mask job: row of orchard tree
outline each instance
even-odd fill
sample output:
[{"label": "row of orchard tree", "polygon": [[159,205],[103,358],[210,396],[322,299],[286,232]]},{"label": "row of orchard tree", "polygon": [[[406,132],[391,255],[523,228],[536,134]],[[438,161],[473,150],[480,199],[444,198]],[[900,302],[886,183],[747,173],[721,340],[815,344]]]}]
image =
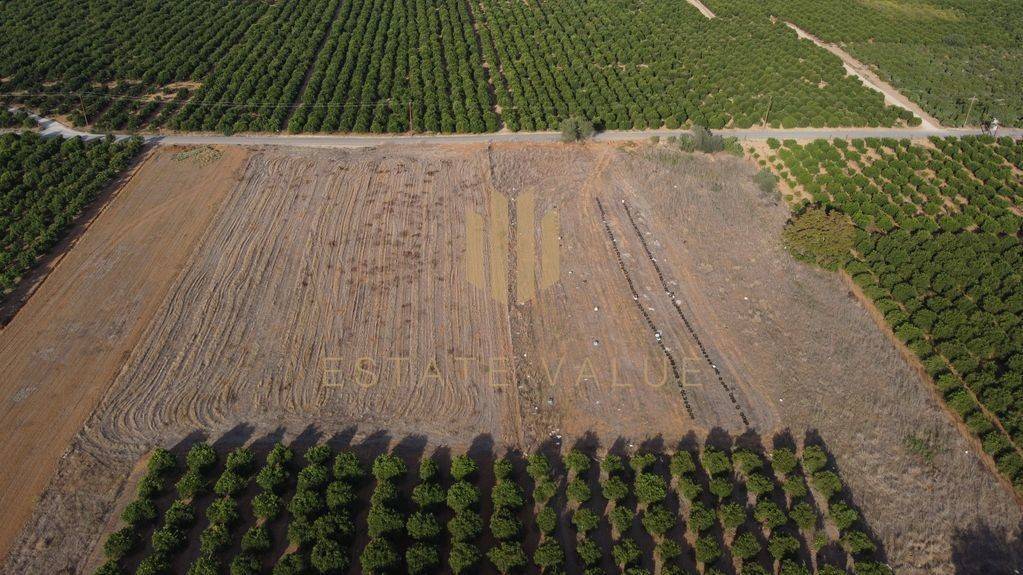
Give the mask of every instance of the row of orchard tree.
[{"label": "row of orchard tree", "polygon": [[116,142],[111,138],[86,142],[80,139],[44,139],[32,131],[21,134],[12,133],[0,135],[0,297],[10,292],[35,262],[61,239],[80,213],[133,160],[143,144],[140,139],[129,139]]},{"label": "row of orchard tree", "polygon": [[920,359],[951,407],[981,440],[984,451],[993,457],[1000,471],[1023,492],[1023,271],[1023,243],[1020,236],[1023,218],[1023,143],[1004,138],[977,137],[960,139],[932,139],[927,145],[895,140],[818,141],[804,146],[791,142],[770,142],[777,154],[761,161],[774,168],[790,187],[804,195],[799,211],[817,206],[847,215],[858,231],[854,245],[840,264],[882,313],[896,334]]},{"label": "row of orchard tree", "polygon": [[122,527],[108,536],[102,548],[107,559],[96,574],[253,574],[344,573],[357,564],[363,573],[513,572],[666,574],[738,572],[744,574],[889,574],[888,568],[873,559],[877,548],[826,452],[816,444],[801,449],[680,449],[672,453],[596,454],[577,449],[528,455],[427,457],[417,462],[395,453],[383,453],[366,462],[350,451],[334,452],[325,444],[306,449],[299,458],[292,449],[278,443],[260,460],[250,448],[237,448],[222,458],[208,444],[198,442],[185,454],[183,467],[177,457],[162,448],[152,453],[134,499],[121,512]]},{"label": "row of orchard tree", "polygon": [[212,4],[194,1],[148,4],[116,0],[95,4],[58,3],[45,21],[31,2],[16,0],[0,5],[0,51],[11,56],[0,63],[0,101],[13,101],[107,131],[166,127],[184,131],[248,132],[472,132],[555,129],[560,121],[573,115],[588,118],[600,128],[617,129],[691,125],[748,127],[764,123],[775,126],[887,126],[916,122],[910,113],[884,104],[883,97],[846,74],[838,57],[798,39],[793,30],[755,14],[707,20],[694,9],[664,0],[656,0],[640,10],[623,0],[573,1],[545,4],[490,1],[471,3],[457,1],[325,0]]}]

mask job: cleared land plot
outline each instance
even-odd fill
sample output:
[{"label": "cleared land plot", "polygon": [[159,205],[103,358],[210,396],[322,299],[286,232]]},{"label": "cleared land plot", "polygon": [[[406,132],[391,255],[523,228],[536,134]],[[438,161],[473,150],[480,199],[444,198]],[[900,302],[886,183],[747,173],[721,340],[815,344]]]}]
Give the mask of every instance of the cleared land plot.
[{"label": "cleared land plot", "polygon": [[24,521],[30,517],[37,496],[44,490],[67,446],[95,407],[144,330],[218,205],[233,184],[234,172],[247,154],[239,149],[227,151],[219,162],[205,167],[174,161],[175,149],[158,150],[131,182],[123,189],[0,335],[0,427],[6,434],[0,445],[0,457],[11,464],[0,467],[0,507],[7,518],[0,527],[0,553],[5,552]]},{"label": "cleared land plot", "polygon": [[[498,445],[531,448],[560,434],[567,443],[591,430],[604,442],[662,437],[669,446],[692,430],[699,434],[721,426],[736,436],[745,430],[735,404],[764,438],[785,427],[796,437],[819,432],[892,564],[906,573],[952,573],[957,564],[976,571],[982,559],[996,571],[1013,563],[1020,512],[1012,497],[980,463],[928,390],[838,278],[798,264],[782,250],[778,236],[788,211],[756,192],[751,165],[731,156],[691,156],[651,147],[515,146],[361,150],[356,152],[280,150],[257,151],[168,291],[100,406],[73,445],[6,568],[12,573],[51,572],[79,563],[99,537],[131,467],[151,445],[175,445],[196,430],[225,441],[264,436],[279,430],[288,438],[315,430],[325,436],[397,438],[410,435],[462,449],[484,432]],[[533,191],[536,218],[555,210],[560,220],[561,280],[524,304],[502,302],[468,281],[465,257],[467,211],[482,214],[489,229],[494,225],[492,191],[511,198],[510,209]],[[657,377],[665,352],[693,359],[687,379],[692,419],[673,380],[661,386],[644,384],[644,366]],[[487,272],[508,265],[510,287],[519,270],[513,250],[486,258]],[[934,447],[932,458],[907,447],[912,437]],[[61,324],[97,318],[97,311],[82,309]],[[21,321],[43,321],[43,311],[25,308]],[[76,380],[71,362],[52,379]],[[561,360],[563,371],[556,382],[549,375]],[[508,222],[512,238],[523,218]]]}]

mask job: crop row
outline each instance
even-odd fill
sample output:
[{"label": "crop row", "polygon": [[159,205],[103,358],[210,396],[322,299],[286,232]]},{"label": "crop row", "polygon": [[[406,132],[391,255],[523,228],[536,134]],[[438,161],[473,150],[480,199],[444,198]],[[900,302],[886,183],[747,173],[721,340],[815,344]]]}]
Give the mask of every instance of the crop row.
[{"label": "crop row", "polygon": [[792,142],[771,142],[778,155],[760,160],[774,168],[790,187],[804,194],[799,211],[814,205],[846,214],[857,227],[856,242],[840,263],[884,315],[896,335],[918,356],[951,407],[980,439],[1002,473],[1023,492],[1023,271],[1023,247],[1020,236],[1023,218],[1023,142],[986,138],[932,139],[925,145],[893,140],[818,141],[802,146]]},{"label": "crop row", "polygon": [[837,472],[820,445],[808,445],[798,453],[782,446],[768,453],[748,448],[681,450],[669,454],[593,455],[576,449],[560,455],[503,456],[486,465],[466,454],[455,455],[446,466],[430,456],[419,461],[417,474],[409,473],[408,462],[394,453],[380,454],[367,466],[355,454],[319,445],[306,450],[300,462],[291,448],[277,444],[261,464],[248,448],[234,449],[221,460],[209,445],[199,442],[186,453],[184,467],[171,452],[159,448],[150,457],[135,498],[120,513],[124,526],[108,536],[102,548],[106,558],[97,575],[186,573],[200,575],[229,572],[233,575],[255,574],[342,573],[357,564],[363,573],[475,573],[480,571],[602,574],[614,571],[631,575],[735,572],[746,575],[827,573],[884,574],[889,568],[869,558],[877,551]]},{"label": "crop row", "polygon": [[1023,47],[1023,26],[1018,16],[1019,4],[1012,0],[994,0],[986,2],[965,2],[945,0],[930,0],[912,3],[880,1],[849,2],[842,0],[768,0],[764,2],[748,2],[744,0],[708,0],[708,4],[721,15],[745,18],[772,16],[793,22],[828,41],[841,43],[853,56],[875,67],[880,75],[942,122],[959,126],[968,120],[972,125],[995,116],[1006,125],[1018,125],[1023,119]]},{"label": "crop row", "polygon": [[799,40],[791,29],[758,16],[706,19],[690,6],[659,0],[636,6],[622,0],[570,1],[554,3],[375,0],[282,0],[278,2],[204,2],[138,3],[116,0],[82,3],[52,0],[43,4],[16,0],[0,4],[0,53],[0,97],[102,129],[132,130],[164,126],[188,131],[467,132],[555,129],[562,118],[582,115],[607,128],[675,127],[690,124],[746,127],[766,123],[777,126],[884,126],[914,122],[911,114],[885,105],[882,97],[847,75],[837,57]]},{"label": "crop row", "polygon": [[111,139],[86,142],[79,139],[44,139],[32,132],[0,135],[0,297],[6,295],[35,263],[38,257],[47,252],[64,234],[79,213],[126,167],[141,148],[141,141],[134,139],[115,142]]}]

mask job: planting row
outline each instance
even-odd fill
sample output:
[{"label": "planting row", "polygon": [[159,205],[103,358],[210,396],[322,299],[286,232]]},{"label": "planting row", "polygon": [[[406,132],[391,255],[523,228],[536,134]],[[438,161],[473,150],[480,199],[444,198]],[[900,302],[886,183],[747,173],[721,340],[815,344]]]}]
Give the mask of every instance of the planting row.
[{"label": "planting row", "polygon": [[181,462],[167,450],[157,449],[150,457],[135,497],[120,514],[124,525],[107,537],[102,550],[107,559],[96,574],[250,574],[343,573],[358,565],[362,573],[513,572],[666,574],[735,572],[746,575],[827,573],[884,574],[890,570],[872,558],[879,552],[827,453],[817,444],[798,451],[782,447],[766,452],[756,449],[681,449],[673,453],[595,456],[581,451],[477,459],[462,453],[445,463],[427,456],[413,465],[392,452],[364,462],[350,451],[335,452],[323,444],[309,449],[299,459],[291,448],[277,444],[259,464],[253,451],[239,447],[222,458],[208,444],[194,444]]},{"label": "planting row", "polygon": [[141,148],[141,140],[132,139],[115,142],[111,139],[86,142],[79,139],[44,139],[32,132],[0,135],[0,298],[9,293],[40,256],[46,253],[61,238],[77,216],[131,161]]},{"label": "planting row", "polygon": [[690,6],[658,0],[637,7],[621,0],[532,3],[486,0],[481,3],[374,0],[309,0],[145,3],[109,0],[84,4],[58,0],[43,3],[16,0],[0,4],[0,53],[0,102],[16,102],[101,129],[131,130],[163,126],[190,131],[469,132],[555,129],[565,117],[584,116],[603,128],[637,128],[699,124],[711,127],[892,125],[915,122],[911,114],[885,105],[882,97],[846,75],[838,58],[799,39],[789,28],[755,14],[708,20]]},{"label": "planting row", "polygon": [[[775,169],[791,189],[803,195],[796,212],[814,213],[817,206],[848,219],[854,229],[850,243],[835,250],[831,263],[844,269],[882,312],[897,336],[920,358],[949,405],[982,440],[984,450],[994,458],[1000,471],[1023,492],[1023,321],[1023,245],[1019,236],[1023,219],[1023,143],[993,138],[933,139],[924,144],[890,140],[817,141],[804,146],[791,142],[770,142],[777,151],[760,162]],[[826,239],[833,244],[841,241],[835,234]],[[814,221],[825,222],[818,213]]]}]

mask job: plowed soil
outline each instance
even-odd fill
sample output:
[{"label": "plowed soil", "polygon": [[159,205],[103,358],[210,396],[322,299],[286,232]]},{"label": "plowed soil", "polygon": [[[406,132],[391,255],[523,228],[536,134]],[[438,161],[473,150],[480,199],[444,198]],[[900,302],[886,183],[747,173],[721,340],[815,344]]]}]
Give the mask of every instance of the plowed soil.
[{"label": "plowed soil", "polygon": [[[60,337],[73,326],[124,321],[124,304],[139,298],[94,281],[77,282],[79,292],[55,293],[45,306],[34,298],[0,336],[3,361],[31,363],[40,350],[60,350],[61,362],[36,378],[55,389],[68,386],[104,398],[76,437],[4,566],[8,573],[49,573],[78,568],[109,527],[128,472],[141,454],[155,445],[173,446],[197,432],[212,439],[242,441],[275,433],[308,438],[383,433],[461,448],[485,433],[499,446],[526,448],[592,432],[599,440],[637,442],[659,436],[668,444],[693,433],[821,434],[894,567],[905,573],[948,573],[981,557],[996,568],[1013,564],[1021,514],[1012,497],[976,458],[921,380],[837,277],[797,264],[782,250],[778,238],[788,212],[756,192],[753,166],[735,157],[685,155],[663,149],[523,144],[379,149],[354,151],[254,150],[245,162],[244,173],[222,201],[215,189],[242,159],[227,155],[203,169],[157,157],[134,182],[178,180],[208,170],[210,175],[167,190],[152,184],[129,195],[177,203],[157,222],[176,236],[149,246],[150,260],[172,245],[187,260],[165,270],[160,301],[130,322],[134,336],[107,350],[108,333],[83,332],[70,344]],[[508,238],[530,237],[538,247],[556,240],[560,255],[559,280],[521,303],[514,288],[533,272],[535,255],[500,249]],[[470,212],[484,216],[486,234],[507,219],[505,239],[484,245],[486,278],[503,277],[506,289],[478,285],[466,261],[481,247],[466,242]],[[100,217],[110,231],[86,235],[116,251],[138,214],[110,212]],[[75,277],[99,266],[94,260],[66,258],[57,271]],[[151,262],[144,258],[114,275],[126,284],[141,281]],[[7,341],[18,321],[39,327],[19,350]],[[558,214],[557,237],[527,231],[549,213]],[[927,460],[906,447],[908,437],[922,436],[935,450]],[[4,418],[36,416],[31,406],[7,404]],[[982,555],[963,544],[973,532],[984,532]],[[26,473],[27,458],[11,453],[11,474]],[[110,366],[83,381],[80,369],[99,362]],[[495,194],[509,199],[509,212],[492,212]],[[516,209],[529,193],[536,198],[535,214]],[[23,499],[4,498],[3,512]],[[17,382],[5,371],[3,389]]]}]

